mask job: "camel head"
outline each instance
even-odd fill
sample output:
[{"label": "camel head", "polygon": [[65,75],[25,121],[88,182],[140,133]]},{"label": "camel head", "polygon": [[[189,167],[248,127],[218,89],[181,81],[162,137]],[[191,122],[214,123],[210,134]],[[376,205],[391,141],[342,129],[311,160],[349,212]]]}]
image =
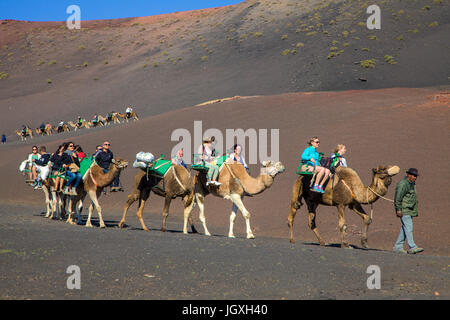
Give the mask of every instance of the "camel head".
[{"label": "camel head", "polygon": [[113,161],[114,165],[119,169],[123,169],[127,167],[128,165],[129,160],[128,162],[128,160],[119,158],[115,158]]},{"label": "camel head", "polygon": [[279,173],[283,173],[285,170],[285,166],[280,162],[275,162],[271,160],[267,160],[269,161],[263,161],[263,168],[261,168],[261,174],[266,174],[271,176],[274,177]]},{"label": "camel head", "polygon": [[378,166],[377,168],[373,168],[372,171],[373,171],[373,175],[383,181],[386,186],[390,185],[392,181],[392,177],[400,172],[400,168],[397,166],[391,166],[387,165],[389,166]]}]

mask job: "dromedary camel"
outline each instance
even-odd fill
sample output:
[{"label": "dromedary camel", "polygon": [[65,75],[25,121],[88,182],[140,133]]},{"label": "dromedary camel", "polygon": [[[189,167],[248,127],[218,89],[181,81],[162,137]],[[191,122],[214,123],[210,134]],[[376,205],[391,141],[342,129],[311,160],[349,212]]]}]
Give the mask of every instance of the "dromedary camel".
[{"label": "dromedary camel", "polygon": [[[151,191],[156,194],[165,198],[165,202],[162,215],[163,219],[162,224],[161,231],[166,231],[166,222],[171,202],[175,197],[181,197],[184,205],[184,217],[189,219],[193,234],[197,232],[192,222],[190,214],[195,204],[194,186],[195,187],[194,177],[191,177],[187,169],[179,165],[172,165],[162,179],[151,175],[147,175],[145,171],[141,170],[136,174],[132,192],[128,195],[128,199],[124,207],[123,216],[119,224],[120,229],[124,225],[128,209],[136,201],[138,201],[138,208],[137,215],[143,230],[148,231],[143,219],[143,212],[145,204],[149,196]],[[205,225],[205,234],[210,235],[208,230]]]},{"label": "dromedary camel", "polygon": [[53,132],[53,127],[49,124],[47,124],[44,129],[43,132],[40,127],[35,129],[36,135],[40,135],[42,136],[47,135],[51,135]]},{"label": "dromedary camel", "polygon": [[109,114],[105,117],[101,117],[104,119],[105,119],[105,124],[108,125],[112,123],[114,124],[116,123],[120,123],[119,116],[118,118],[117,112],[112,112],[110,117]]},{"label": "dromedary camel", "polygon": [[368,187],[364,186],[358,174],[351,168],[338,167],[334,178],[330,178],[323,194],[311,191],[310,186],[311,176],[307,176],[299,175],[293,187],[291,200],[290,213],[288,217],[288,224],[290,231],[290,242],[294,243],[293,229],[294,219],[297,211],[302,204],[301,199],[303,198],[307,205],[309,213],[309,226],[316,236],[321,246],[326,244],[319,233],[315,222],[316,214],[316,209],[319,204],[338,207],[338,226],[341,233],[341,246],[349,249],[349,245],[345,239],[345,235],[347,227],[344,215],[344,210],[346,205],[362,218],[364,222],[364,228],[361,240],[362,247],[367,248],[367,233],[369,226],[372,221],[370,216],[366,214],[361,205],[362,204],[372,204],[381,196],[385,195],[392,180],[392,176],[396,175],[401,169],[397,166],[379,166],[376,168],[372,169],[373,173],[372,183]]},{"label": "dromedary camel", "polygon": [[49,135],[53,134],[53,130],[54,131],[52,126],[51,124],[47,124],[45,128],[45,132],[48,136]]},{"label": "dromedary camel", "polygon": [[81,126],[77,126],[79,125],[72,122],[73,121],[68,121],[68,123],[76,132],[79,129],[84,128],[89,129],[90,127],[90,123],[88,121],[84,120]]},{"label": "dromedary camel", "polygon": [[[92,227],[91,218],[94,206],[96,209],[99,216],[100,224],[101,229],[106,227],[102,217],[102,211],[98,201],[104,187],[110,185],[119,174],[121,170],[122,170],[128,166],[128,160],[117,158],[114,161],[110,166],[108,173],[103,173],[103,169],[94,163],[88,170],[84,176],[82,186],[77,189],[78,197],[82,197],[84,192],[88,194],[91,200],[91,203],[89,207],[89,215],[86,223],[86,227]],[[76,203],[78,202],[77,198],[73,199]],[[68,207],[72,210],[72,205]]]},{"label": "dromedary camel", "polygon": [[68,123],[69,124],[64,123],[61,130],[60,129],[58,126],[54,126],[53,129],[56,133],[66,132],[70,132],[70,128],[69,125],[72,126],[73,126],[73,124],[70,120]]},{"label": "dromedary camel", "polygon": [[135,121],[139,120],[137,113],[134,111],[133,110],[130,114],[129,118],[126,113],[122,113],[124,114],[118,112],[117,115],[119,117],[123,119],[124,119],[127,123],[129,119],[133,119]]},{"label": "dromedary camel", "polygon": [[[245,207],[243,203],[244,196],[252,196],[261,193],[272,185],[276,175],[285,171],[284,165],[280,162],[264,161],[259,177],[254,178],[250,176],[242,164],[234,163],[230,164],[224,163],[217,180],[222,184],[218,187],[211,185],[206,188],[206,173],[202,172],[198,173],[195,189],[196,199],[200,212],[200,216],[204,217],[204,198],[210,193],[218,197],[230,200],[234,205],[230,217],[230,226],[228,236],[234,238],[233,226],[238,208],[243,215],[246,221],[246,230],[248,239],[254,238],[250,225],[250,213]],[[184,231],[186,234],[186,227],[187,223],[185,214],[185,227]],[[205,221],[202,221],[205,228],[206,229]]]},{"label": "dromedary camel", "polygon": [[33,138],[33,131],[29,128],[28,127],[24,136],[23,131],[24,130],[16,130],[15,132],[19,137],[21,140],[22,141],[26,141],[27,137]]}]

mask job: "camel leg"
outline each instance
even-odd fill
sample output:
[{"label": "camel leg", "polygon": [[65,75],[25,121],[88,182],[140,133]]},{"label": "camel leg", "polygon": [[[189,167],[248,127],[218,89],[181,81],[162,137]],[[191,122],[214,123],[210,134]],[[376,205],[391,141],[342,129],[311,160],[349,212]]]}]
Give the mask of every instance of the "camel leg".
[{"label": "camel leg", "polygon": [[192,215],[191,214],[195,204],[194,198],[195,200],[195,195],[196,194],[192,193],[187,195],[186,194],[183,198],[184,210],[184,218],[183,233],[187,234],[187,222],[188,220],[190,226],[191,226],[192,233],[198,233],[193,223]]},{"label": "camel leg", "polygon": [[293,233],[293,228],[295,216],[297,211],[301,206],[302,205],[301,200],[301,196],[303,188],[302,181],[303,176],[299,176],[294,184],[292,192],[290,212],[288,218],[288,225],[290,233],[290,241],[291,243],[295,243],[295,241]]},{"label": "camel leg", "polygon": [[293,228],[295,216],[298,209],[292,206],[291,205],[290,213],[288,217],[288,224],[290,236],[290,241],[291,243],[295,243],[294,235],[293,232]]},{"label": "camel leg", "polygon": [[[211,235],[207,228],[206,223],[206,219],[204,213],[204,201],[205,199],[203,195],[198,193],[197,192],[195,196],[196,200],[197,205],[198,203],[199,211],[199,219],[202,223],[204,230],[205,235],[209,236]],[[194,203],[192,208],[194,207],[195,203]]]},{"label": "camel leg", "polygon": [[56,192],[56,212],[56,218],[62,219],[62,214],[63,216],[62,209],[62,199],[61,192]]},{"label": "camel leg", "polygon": [[238,212],[238,208],[233,202],[232,211],[230,215],[230,224],[228,237],[233,238],[235,238],[235,236],[233,232],[233,228],[236,216],[237,210]]},{"label": "camel leg", "polygon": [[[243,197],[237,194],[232,194],[231,197],[231,201],[235,204],[241,212],[246,221],[246,225],[247,239],[254,239],[255,237],[252,232],[251,230],[250,223],[250,213],[245,207],[242,201]],[[230,229],[229,233],[233,234],[233,227],[234,223],[230,223]]]},{"label": "camel leg", "polygon": [[84,196],[82,196],[78,202],[77,215],[77,224],[81,224],[82,222],[82,216],[83,204]]},{"label": "camel leg", "polygon": [[60,195],[59,200],[60,198],[60,219],[63,220],[65,219],[66,215],[67,200],[67,196],[61,194],[63,193],[61,191]]},{"label": "camel leg", "polygon": [[51,193],[52,197],[51,202],[51,213],[48,217],[50,220],[53,219],[54,214],[55,214],[57,202],[57,198],[56,191],[52,190]]},{"label": "camel leg", "polygon": [[89,208],[89,212],[88,219],[86,223],[86,227],[92,227],[91,221],[92,213],[94,208],[94,206],[97,211],[99,217],[100,227],[100,228],[104,228],[106,227],[103,220],[102,215],[101,208],[98,201],[98,197],[100,197],[101,193],[101,189],[97,190],[90,190],[88,193],[91,200],[91,203]]},{"label": "camel leg", "polygon": [[361,244],[363,248],[369,248],[367,244],[368,238],[367,234],[368,232],[369,227],[372,222],[372,220],[369,215],[366,214],[364,210],[360,204],[357,204],[349,206],[350,208],[351,209],[363,219],[364,225],[363,232],[361,240]]},{"label": "camel leg", "polygon": [[341,233],[341,247],[346,248],[351,248],[348,243],[345,239],[347,227],[344,215],[344,211],[345,207],[344,205],[338,205],[338,226]]},{"label": "camel leg", "polygon": [[138,200],[138,197],[132,194],[128,196],[128,199],[125,205],[124,204],[123,215],[121,221],[120,220],[118,227],[122,229],[125,222],[127,213],[129,208],[134,202]]},{"label": "camel leg", "polygon": [[73,197],[71,196],[69,197],[68,206],[68,217],[65,223],[74,224],[73,219],[72,221],[73,211]]},{"label": "camel leg", "polygon": [[323,246],[327,245],[327,244],[320,235],[315,221],[316,215],[316,213],[314,212],[309,212],[308,223],[310,228],[316,236],[321,246]]},{"label": "camel leg", "polygon": [[139,206],[137,212],[137,216],[139,220],[144,231],[149,231],[149,230],[146,226],[143,219],[143,212],[145,205],[145,200],[143,199],[139,199]]},{"label": "camel leg", "polygon": [[90,228],[93,227],[91,223],[91,218],[94,206],[92,202],[91,202],[88,209],[88,216],[85,226]]},{"label": "camel leg", "polygon": [[93,200],[94,203],[99,217],[100,224],[100,228],[104,228],[106,227],[102,216],[102,209],[100,205],[99,206],[98,198],[101,196],[102,190],[97,190],[96,195],[96,196]]},{"label": "camel leg", "polygon": [[190,223],[192,233],[198,233],[193,223],[192,212],[192,211],[195,206],[195,195],[196,194],[192,193],[188,195],[186,195],[183,199],[184,207],[184,216],[187,217],[188,217],[189,225]]},{"label": "camel leg", "polygon": [[49,217],[50,213],[50,196],[48,188],[44,185],[43,184],[42,189],[44,193],[46,205],[46,213],[45,217]]},{"label": "camel leg", "polygon": [[162,219],[163,217],[161,231],[164,232],[168,231],[167,230],[166,225],[166,221],[169,214],[169,210],[172,198],[170,195],[166,195],[165,200],[164,206],[162,214]]}]

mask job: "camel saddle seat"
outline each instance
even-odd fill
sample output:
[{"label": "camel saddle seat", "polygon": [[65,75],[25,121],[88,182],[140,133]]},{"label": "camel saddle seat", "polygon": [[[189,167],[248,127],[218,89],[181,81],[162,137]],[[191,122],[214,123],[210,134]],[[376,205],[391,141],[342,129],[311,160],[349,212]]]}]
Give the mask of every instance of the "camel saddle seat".
[{"label": "camel saddle seat", "polygon": [[[94,162],[94,159],[92,155],[86,154],[86,156],[80,163],[80,167],[78,172],[83,176],[86,174],[87,170],[91,167]],[[65,171],[61,168],[56,175],[50,174],[49,177],[50,178],[54,179],[58,177],[59,177],[67,181],[69,179],[65,173]]]},{"label": "camel saddle seat", "polygon": [[62,168],[61,168],[56,175],[50,174],[49,177],[50,178],[54,179],[58,177],[67,181],[69,179]]},{"label": "camel saddle seat", "polygon": [[[193,163],[190,168],[193,170],[195,170],[203,173],[207,173],[209,169],[208,168],[205,164],[204,160],[201,159],[202,154],[193,154],[193,159],[192,163]],[[220,169],[224,163],[225,163],[228,158],[228,154],[223,156],[217,157],[211,164],[217,165]]]},{"label": "camel saddle seat", "polygon": [[[308,164],[308,162],[304,160],[301,160],[299,164],[297,169],[296,174],[302,175],[306,175],[311,176],[314,174],[314,171],[308,171],[310,167],[314,167],[312,165]],[[319,156],[319,164],[324,154],[325,153],[321,152],[320,151]],[[302,171],[302,169],[301,169],[303,165],[306,165],[306,170]]]}]

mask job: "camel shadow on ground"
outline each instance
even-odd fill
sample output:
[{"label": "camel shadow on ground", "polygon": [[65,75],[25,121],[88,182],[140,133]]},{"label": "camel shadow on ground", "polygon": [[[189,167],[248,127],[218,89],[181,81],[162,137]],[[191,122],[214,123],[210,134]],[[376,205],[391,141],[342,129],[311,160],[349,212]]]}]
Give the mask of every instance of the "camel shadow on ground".
[{"label": "camel shadow on ground", "polygon": [[[351,244],[350,243],[350,248],[343,248],[348,250],[355,249],[365,251],[384,251],[384,250],[373,248],[365,248]],[[329,243],[322,247],[338,248],[341,248],[341,244],[339,243]],[[319,243],[311,242],[304,242],[301,244],[309,246],[315,246],[320,247],[320,245]]]}]

